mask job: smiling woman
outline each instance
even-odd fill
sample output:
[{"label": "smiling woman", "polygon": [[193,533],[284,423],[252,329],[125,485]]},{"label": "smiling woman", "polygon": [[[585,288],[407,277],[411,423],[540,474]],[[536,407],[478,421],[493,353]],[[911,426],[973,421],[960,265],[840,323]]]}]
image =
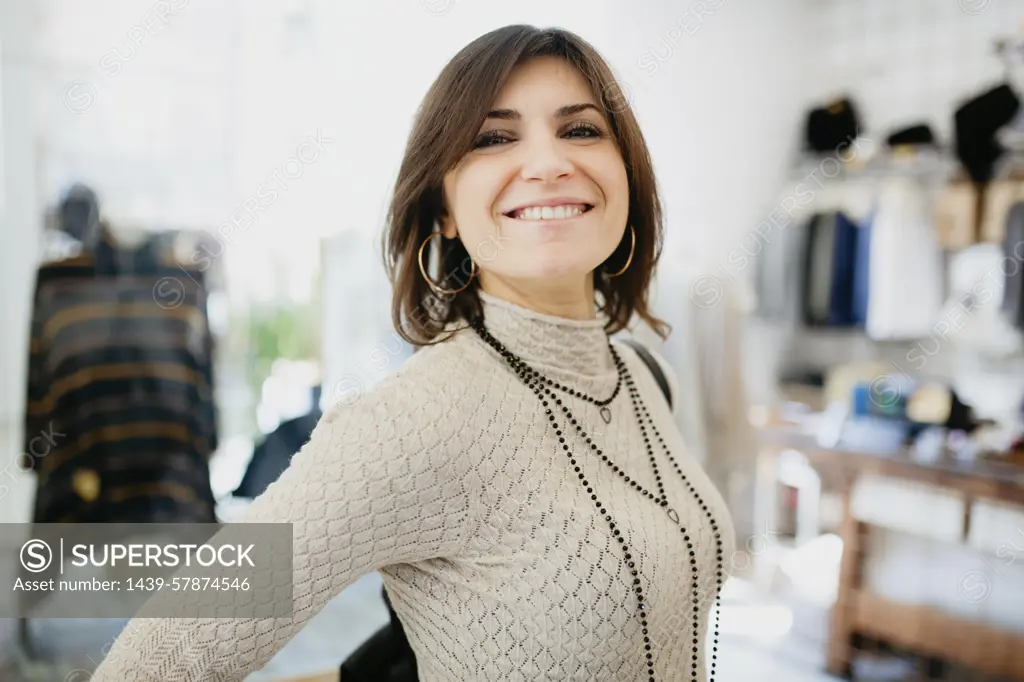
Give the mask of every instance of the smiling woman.
[{"label": "smiling woman", "polygon": [[679,395],[676,377],[661,357],[612,338],[636,316],[664,334],[663,324],[647,310],[648,287],[661,250],[661,214],[648,148],[604,61],[584,40],[564,30],[510,26],[477,38],[444,67],[419,110],[398,176],[384,237],[396,331],[419,348],[397,372],[329,409],[283,475],[249,506],[243,523],[291,523],[294,540],[293,588],[250,594],[261,613],[291,612],[291,618],[144,620],[130,643],[119,642],[93,678],[94,682],[239,680],[265,663],[340,591],[366,573],[379,570],[405,639],[395,648],[387,631],[360,648],[362,664],[343,668],[343,681],[417,679],[429,682],[512,680],[702,682],[715,673],[718,639],[716,607],[736,543],[726,504],[683,442],[657,376],[663,376],[668,396]]}]

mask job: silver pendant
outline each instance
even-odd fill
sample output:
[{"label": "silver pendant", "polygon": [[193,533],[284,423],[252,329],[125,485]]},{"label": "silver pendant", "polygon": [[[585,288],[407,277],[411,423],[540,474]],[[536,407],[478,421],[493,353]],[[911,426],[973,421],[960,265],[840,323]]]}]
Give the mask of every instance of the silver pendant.
[{"label": "silver pendant", "polygon": [[610,409],[606,406],[602,406],[600,410],[601,417],[602,417],[606,424],[610,423],[611,419],[611,413]]},{"label": "silver pendant", "polygon": [[667,514],[672,521],[678,525],[680,522],[678,514],[673,508],[667,508]]}]

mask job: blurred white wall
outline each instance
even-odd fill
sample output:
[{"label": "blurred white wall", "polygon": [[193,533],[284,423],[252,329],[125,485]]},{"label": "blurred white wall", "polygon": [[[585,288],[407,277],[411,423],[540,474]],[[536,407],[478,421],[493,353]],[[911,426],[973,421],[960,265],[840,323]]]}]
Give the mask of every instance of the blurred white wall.
[{"label": "blurred white wall", "polygon": [[21,436],[21,410],[24,403],[24,364],[27,357],[27,342],[29,311],[28,294],[33,276],[39,221],[38,211],[36,153],[36,121],[33,109],[33,74],[31,66],[22,58],[33,50],[38,22],[36,6],[14,0],[0,0],[0,113],[0,162],[4,167],[0,174],[4,183],[2,204],[0,208],[0,321],[0,464],[0,521],[11,522],[25,520],[32,495],[27,480],[17,469],[15,462]]},{"label": "blurred white wall", "polygon": [[653,154],[667,209],[666,258],[699,264],[736,245],[739,236],[757,224],[764,202],[773,194],[795,148],[797,123],[805,99],[804,70],[809,37],[802,27],[810,3],[805,0],[782,0],[765,4],[744,0],[690,0],[684,3],[610,3],[612,31],[606,50],[635,94],[635,106]]}]

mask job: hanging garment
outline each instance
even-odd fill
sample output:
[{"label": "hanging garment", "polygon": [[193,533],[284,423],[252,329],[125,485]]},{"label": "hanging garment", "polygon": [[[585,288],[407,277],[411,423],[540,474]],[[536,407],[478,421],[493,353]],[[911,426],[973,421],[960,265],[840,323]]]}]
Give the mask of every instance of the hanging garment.
[{"label": "hanging garment", "polygon": [[[832,264],[835,259],[834,225],[830,225],[831,214],[841,211],[848,221],[859,224],[872,213],[875,194],[873,183],[865,179],[836,179],[823,183],[817,178],[823,167],[817,161],[811,168],[800,168],[766,213],[768,217],[751,233],[761,250],[755,254],[743,250],[749,255],[756,255],[754,281],[756,303],[754,314],[759,319],[788,326],[799,326],[811,319],[810,324],[828,324],[831,301]],[[735,260],[729,255],[733,265],[742,264],[743,257],[734,249]],[[846,241],[857,236],[846,234]],[[812,277],[808,278],[810,262]]]},{"label": "hanging garment", "polygon": [[829,324],[830,305],[832,290],[836,228],[835,212],[816,213],[807,224],[807,244],[804,254],[802,295],[803,307],[803,322],[809,326],[820,326]]},{"label": "hanging garment", "polygon": [[854,288],[857,267],[858,245],[860,234],[860,227],[840,211],[834,215],[834,245],[831,278],[828,323],[834,326],[850,326],[856,324]]},{"label": "hanging garment", "polygon": [[1003,242],[1003,258],[1000,265],[1004,280],[1004,294],[1002,304],[1002,310],[1008,321],[1017,329],[1024,330],[1024,201],[1019,201],[1011,208],[1006,222],[1005,235]]},{"label": "hanging garment", "polygon": [[106,232],[93,253],[44,265],[37,271],[29,359],[24,458],[37,473],[34,522],[215,522],[208,461],[218,444],[213,400],[212,341],[207,318],[202,274],[164,261],[155,240],[135,250],[121,249]]},{"label": "hanging garment", "polygon": [[860,327],[864,327],[867,321],[869,300],[870,300],[870,256],[872,231],[874,216],[871,215],[859,222],[859,233],[857,239],[852,288],[852,311],[854,324]]},{"label": "hanging garment", "polygon": [[940,315],[943,297],[943,279],[942,256],[933,226],[931,205],[922,184],[905,177],[899,177],[886,182],[881,191],[876,215],[872,225],[869,269],[870,295],[866,328],[869,336],[881,340],[912,340],[926,337]]},{"label": "hanging garment", "polygon": [[801,223],[792,223],[772,233],[765,243],[757,259],[755,275],[757,304],[755,313],[760,319],[786,324],[798,324],[801,318],[801,272],[806,249],[808,232],[805,225]]},{"label": "hanging garment", "polygon": [[849,144],[859,135],[861,121],[856,107],[848,97],[842,97],[823,106],[813,108],[807,113],[805,121],[804,143],[806,150],[826,154],[835,154],[837,149]]},{"label": "hanging garment", "polygon": [[886,145],[890,148],[906,146],[934,146],[936,143],[936,138],[934,133],[930,126],[926,123],[919,123],[898,129],[889,134],[886,138]]},{"label": "hanging garment", "polygon": [[1004,83],[976,96],[956,109],[954,116],[956,155],[973,181],[979,183],[991,181],[996,163],[1005,151],[996,138],[1000,129],[1015,118],[1020,107],[1020,101],[1009,85]]}]

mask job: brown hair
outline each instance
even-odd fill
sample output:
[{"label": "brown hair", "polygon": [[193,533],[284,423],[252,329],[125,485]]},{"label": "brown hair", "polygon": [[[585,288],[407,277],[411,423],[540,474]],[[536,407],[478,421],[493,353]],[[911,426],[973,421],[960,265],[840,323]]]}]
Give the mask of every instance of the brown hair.
[{"label": "brown hair", "polygon": [[[444,177],[468,152],[493,102],[516,65],[541,55],[563,58],[585,77],[603,109],[624,160],[629,183],[628,224],[635,229],[636,241],[632,262],[622,275],[614,278],[603,277],[601,269],[615,273],[625,264],[630,248],[629,230],[603,266],[594,270],[594,289],[601,294],[601,310],[609,317],[609,335],[626,328],[634,312],[665,339],[671,327],[648,311],[647,293],[663,244],[662,213],[649,152],[625,94],[605,61],[590,44],[569,31],[512,25],[487,33],[466,46],[446,65],[425,96],[414,121],[396,183],[382,240],[385,265],[393,290],[392,317],[397,333],[415,346],[429,345],[450,321],[472,321],[482,315],[476,277],[458,294],[436,294],[420,273],[418,258],[420,246],[433,232],[435,223],[444,213],[442,186]],[[425,251],[424,256],[444,242],[446,249],[440,258],[441,272],[446,274],[436,283],[447,289],[459,289],[470,275],[472,261],[461,240],[436,237]],[[403,321],[416,322],[408,328]]]}]

